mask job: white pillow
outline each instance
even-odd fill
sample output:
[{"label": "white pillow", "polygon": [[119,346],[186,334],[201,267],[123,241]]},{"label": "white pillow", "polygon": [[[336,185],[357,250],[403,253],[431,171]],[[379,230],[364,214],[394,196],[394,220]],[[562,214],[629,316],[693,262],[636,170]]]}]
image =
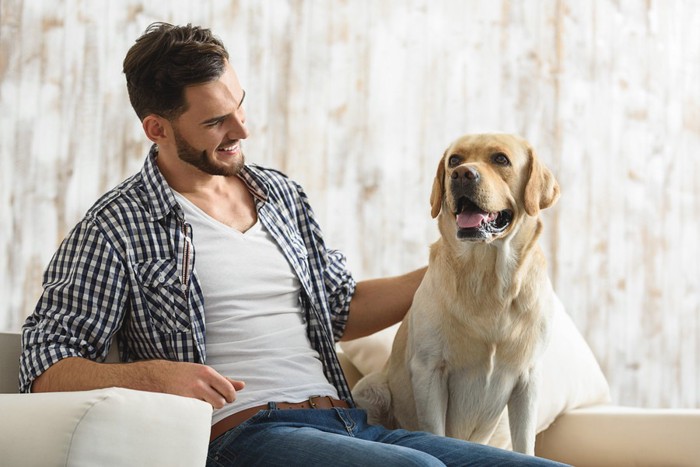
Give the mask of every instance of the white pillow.
[{"label": "white pillow", "polygon": [[[552,317],[550,342],[543,355],[542,376],[539,395],[539,405],[537,423],[537,433],[543,431],[563,412],[586,406],[608,403],[610,399],[609,386],[591,350],[564,309],[563,305],[557,296],[554,301],[555,306]],[[367,337],[340,343],[342,350],[363,375],[380,370],[390,355],[393,339],[399,325],[396,325]],[[503,416],[489,444],[503,448],[511,448],[507,416]]]},{"label": "white pillow", "polygon": [[0,464],[4,466],[40,467],[67,466],[106,466],[113,467],[152,466],[184,467],[203,466],[206,461],[209,442],[212,408],[208,403],[192,398],[160,393],[133,390],[115,387],[88,391],[53,392],[25,394],[0,394]]}]

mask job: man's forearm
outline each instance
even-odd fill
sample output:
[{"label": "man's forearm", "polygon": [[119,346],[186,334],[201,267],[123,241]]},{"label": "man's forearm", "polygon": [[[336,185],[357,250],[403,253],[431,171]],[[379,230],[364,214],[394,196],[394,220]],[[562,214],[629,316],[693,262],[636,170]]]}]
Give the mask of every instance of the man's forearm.
[{"label": "man's forearm", "polygon": [[342,340],[350,340],[371,334],[401,321],[412,304],[413,297],[425,274],[427,268],[425,267],[400,276],[362,281],[358,283],[350,305],[350,314]]},{"label": "man's forearm", "polygon": [[118,387],[155,392],[164,392],[164,388],[158,382],[156,377],[160,372],[158,367],[170,362],[156,360],[122,364],[115,363],[105,364],[78,357],[70,357],[62,360],[50,367],[35,380],[32,386],[32,392],[80,391],[113,387]]},{"label": "man's forearm", "polygon": [[236,393],[246,385],[241,381],[225,377],[209,366],[193,363],[162,360],[151,360],[129,363],[98,363],[79,357],[70,357],[62,360],[53,365],[35,380],[32,386],[32,392],[76,391],[89,390],[111,387],[120,387],[144,391],[159,392],[194,398],[208,402],[215,408],[220,408],[236,399]]}]

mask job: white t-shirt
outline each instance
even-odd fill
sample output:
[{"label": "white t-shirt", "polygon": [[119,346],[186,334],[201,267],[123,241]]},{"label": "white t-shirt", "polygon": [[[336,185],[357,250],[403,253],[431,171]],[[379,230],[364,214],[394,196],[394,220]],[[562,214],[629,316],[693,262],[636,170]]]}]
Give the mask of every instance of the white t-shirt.
[{"label": "white t-shirt", "polygon": [[235,412],[272,401],[299,402],[315,395],[338,397],[337,390],[327,380],[317,351],[313,349],[307,336],[300,301],[300,283],[281,250],[267,230],[259,221],[244,233],[215,220],[180,194],[174,193],[192,227],[196,259],[195,269],[204,295],[207,364],[225,376],[246,382],[246,387],[237,393],[237,400],[214,412],[212,424]]}]

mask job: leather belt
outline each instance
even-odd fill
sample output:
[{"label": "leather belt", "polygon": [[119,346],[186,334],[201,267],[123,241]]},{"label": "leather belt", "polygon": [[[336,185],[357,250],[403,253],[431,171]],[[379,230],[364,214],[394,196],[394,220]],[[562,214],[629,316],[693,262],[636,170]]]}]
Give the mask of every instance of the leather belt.
[{"label": "leather belt", "polygon": [[[211,429],[210,442],[211,442],[228,431],[236,427],[258,413],[263,410],[268,410],[271,404],[269,403],[242,410],[226,417],[213,425]],[[345,401],[332,398],[328,396],[311,396],[308,400],[296,403],[278,402],[273,405],[279,410],[301,409],[315,409],[350,408],[349,404]]]}]

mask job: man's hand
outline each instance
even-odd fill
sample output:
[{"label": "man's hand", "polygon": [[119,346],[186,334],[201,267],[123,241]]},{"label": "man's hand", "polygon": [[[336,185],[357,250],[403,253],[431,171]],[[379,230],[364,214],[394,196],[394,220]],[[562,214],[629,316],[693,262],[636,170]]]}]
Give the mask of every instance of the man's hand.
[{"label": "man's hand", "polygon": [[237,391],[242,390],[246,383],[225,377],[209,366],[193,363],[153,360],[128,363],[116,363],[112,364],[98,363],[79,357],[72,357],[61,360],[48,369],[33,382],[32,392],[76,391],[97,389],[111,387],[118,387],[155,392],[160,392],[194,398],[208,402],[215,408],[220,408],[236,399]]},{"label": "man's hand", "polygon": [[216,409],[223,407],[227,403],[231,403],[236,399],[237,391],[244,389],[245,383],[225,377],[209,366],[192,363],[174,362],[162,360],[152,361],[154,365],[155,378],[160,381],[162,385],[161,392],[180,395],[194,398],[208,402]]}]

